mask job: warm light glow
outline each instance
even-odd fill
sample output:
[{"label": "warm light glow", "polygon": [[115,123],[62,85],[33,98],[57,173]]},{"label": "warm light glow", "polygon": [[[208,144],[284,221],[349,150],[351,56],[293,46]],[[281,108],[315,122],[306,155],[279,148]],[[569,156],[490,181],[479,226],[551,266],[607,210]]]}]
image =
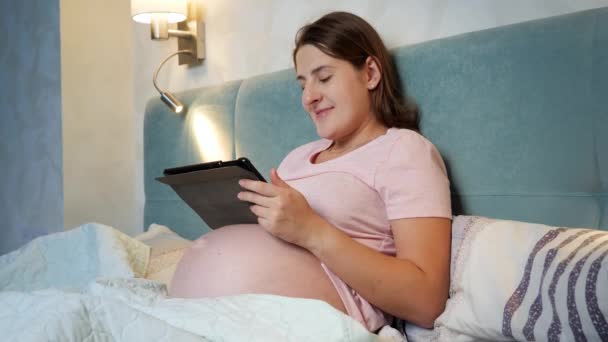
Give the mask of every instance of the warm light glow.
[{"label": "warm light glow", "polygon": [[131,14],[134,21],[142,23],[150,24],[153,14],[166,16],[168,23],[176,23],[185,20],[187,15],[187,4],[186,0],[131,0]]},{"label": "warm light glow", "polygon": [[158,15],[166,15],[167,21],[169,23],[175,23],[183,21],[186,19],[186,16],[180,13],[159,13],[153,12],[155,13],[142,13],[136,14],[132,16],[133,20],[139,23],[150,24],[153,16]]},{"label": "warm light glow", "polygon": [[232,151],[228,150],[229,146],[219,133],[220,131],[216,125],[209,118],[204,111],[197,111],[189,113],[192,115],[191,128],[197,144],[199,153],[202,161],[230,160],[231,158]]}]

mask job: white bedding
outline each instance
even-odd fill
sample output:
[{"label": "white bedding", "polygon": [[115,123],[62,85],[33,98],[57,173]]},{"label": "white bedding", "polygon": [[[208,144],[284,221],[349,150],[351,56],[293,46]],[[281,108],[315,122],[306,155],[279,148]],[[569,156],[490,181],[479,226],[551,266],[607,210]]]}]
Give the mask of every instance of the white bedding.
[{"label": "white bedding", "polygon": [[94,223],[89,223],[72,230],[48,235],[33,240],[19,249],[0,257],[0,291],[16,290],[21,291],[31,291],[49,288],[57,288],[65,290],[77,290],[82,288],[97,277],[122,277],[126,278],[141,277],[145,274],[151,248],[111,227]]},{"label": "white bedding", "polygon": [[0,329],[4,340],[11,341],[211,341],[395,341],[389,337],[393,331],[385,329],[380,336],[369,333],[361,324],[322,301],[267,295],[252,295],[199,299],[186,299],[168,298],[164,284],[136,277],[145,274],[150,248],[110,227],[97,224],[88,224],[74,230],[38,238],[16,251],[0,257]]}]

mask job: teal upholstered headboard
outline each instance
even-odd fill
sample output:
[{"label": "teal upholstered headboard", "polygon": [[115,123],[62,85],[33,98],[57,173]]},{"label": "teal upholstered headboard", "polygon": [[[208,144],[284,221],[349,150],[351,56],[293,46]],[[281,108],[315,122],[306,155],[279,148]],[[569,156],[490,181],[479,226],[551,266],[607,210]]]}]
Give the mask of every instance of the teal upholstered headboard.
[{"label": "teal upholstered headboard", "polygon": [[[422,133],[435,143],[445,159],[451,176],[454,214],[471,214],[565,226],[608,228],[608,8],[593,10],[471,33],[393,50],[396,63],[408,92],[420,106]],[[157,223],[167,225],[187,238],[195,238],[207,231],[207,227],[170,189],[154,180],[164,168],[202,161],[199,141],[193,132],[193,125],[207,125],[202,131],[215,136],[225,158],[247,156],[266,175],[292,148],[317,138],[314,127],[300,105],[300,90],[293,70],[285,70],[215,87],[196,89],[178,95],[189,106],[188,113],[180,116],[169,112],[158,99],[151,100],[146,110],[144,139],[146,204],[145,224]]]}]

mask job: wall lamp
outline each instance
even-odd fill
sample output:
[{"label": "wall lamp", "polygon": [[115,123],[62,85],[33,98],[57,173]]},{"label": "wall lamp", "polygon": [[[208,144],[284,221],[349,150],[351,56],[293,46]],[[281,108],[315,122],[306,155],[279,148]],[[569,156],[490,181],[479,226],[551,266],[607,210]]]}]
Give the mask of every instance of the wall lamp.
[{"label": "wall lamp", "polygon": [[[201,64],[205,57],[204,36],[204,26],[201,13],[194,0],[131,0],[131,11],[133,20],[140,23],[150,24],[151,40],[167,40],[171,37],[177,38],[178,46],[178,51],[171,54],[160,63],[153,74],[153,84],[161,96],[161,100],[175,112],[180,113],[184,107],[174,95],[167,91],[163,91],[157,86],[156,79],[161,68],[167,60],[176,55],[180,56],[177,64],[193,66]],[[169,28],[169,24],[177,23],[177,30]]]}]

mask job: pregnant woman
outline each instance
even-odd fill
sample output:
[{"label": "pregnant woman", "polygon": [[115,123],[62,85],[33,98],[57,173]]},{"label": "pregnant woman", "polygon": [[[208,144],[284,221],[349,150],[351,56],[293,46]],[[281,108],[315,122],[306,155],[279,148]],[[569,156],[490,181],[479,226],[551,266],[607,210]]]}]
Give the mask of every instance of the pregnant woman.
[{"label": "pregnant woman", "polygon": [[448,294],[450,254],[451,212],[449,182],[442,158],[432,143],[418,133],[418,114],[400,92],[398,78],[388,52],[377,32],[359,16],[335,11],[300,29],[297,35],[293,58],[299,84],[302,89],[302,105],[309,115],[321,139],[299,147],[288,154],[276,170],[271,170],[270,183],[242,179],[239,199],[250,203],[259,224],[226,226],[204,235],[185,254],[177,268],[172,282],[171,295],[179,297],[206,297],[253,293],[262,293],[322,300],[359,321],[371,332],[391,322],[392,315],[424,327],[432,327],[434,321],[444,309]]}]

